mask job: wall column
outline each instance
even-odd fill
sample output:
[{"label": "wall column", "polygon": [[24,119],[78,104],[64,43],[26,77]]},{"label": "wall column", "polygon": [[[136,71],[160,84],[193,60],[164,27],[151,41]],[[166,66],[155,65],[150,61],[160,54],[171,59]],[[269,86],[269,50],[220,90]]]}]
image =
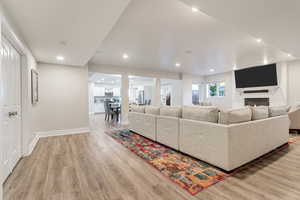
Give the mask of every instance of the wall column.
[{"label": "wall column", "polygon": [[95,113],[94,97],[94,85],[96,85],[92,82],[90,82],[88,83],[89,93],[89,113],[90,115]]},{"label": "wall column", "polygon": [[129,105],[129,81],[127,73],[122,75],[121,96],[122,103],[121,110],[121,116],[122,124],[124,125],[128,125],[129,121],[128,122]]},{"label": "wall column", "polygon": [[182,95],[183,99],[182,101],[183,105],[192,105],[192,89],[193,79],[192,79],[189,77],[183,77],[182,84],[183,82],[183,88],[182,86],[183,91]]},{"label": "wall column", "polygon": [[160,78],[156,78],[154,80],[155,84],[154,84],[155,86],[154,90],[153,105],[156,106],[160,106],[161,102],[160,103],[161,99],[160,101],[161,95],[161,82]]}]

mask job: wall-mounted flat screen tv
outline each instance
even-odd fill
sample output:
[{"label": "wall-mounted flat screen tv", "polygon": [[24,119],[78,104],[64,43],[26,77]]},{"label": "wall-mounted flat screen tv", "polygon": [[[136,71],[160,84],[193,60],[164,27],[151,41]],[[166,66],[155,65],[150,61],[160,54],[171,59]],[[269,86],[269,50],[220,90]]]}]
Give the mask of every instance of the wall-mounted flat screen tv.
[{"label": "wall-mounted flat screen tv", "polygon": [[270,86],[277,86],[278,84],[277,75],[276,64],[271,64],[267,65],[254,67],[238,70],[235,71],[235,76],[236,88],[244,88]]}]

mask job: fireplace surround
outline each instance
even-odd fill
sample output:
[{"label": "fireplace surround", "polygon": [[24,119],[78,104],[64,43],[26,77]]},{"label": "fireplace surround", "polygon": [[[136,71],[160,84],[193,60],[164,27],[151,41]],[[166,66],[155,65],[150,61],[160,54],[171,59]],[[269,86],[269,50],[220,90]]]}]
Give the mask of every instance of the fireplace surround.
[{"label": "fireplace surround", "polygon": [[246,98],[244,99],[245,105],[246,106],[269,106],[270,104],[270,99],[268,98]]}]

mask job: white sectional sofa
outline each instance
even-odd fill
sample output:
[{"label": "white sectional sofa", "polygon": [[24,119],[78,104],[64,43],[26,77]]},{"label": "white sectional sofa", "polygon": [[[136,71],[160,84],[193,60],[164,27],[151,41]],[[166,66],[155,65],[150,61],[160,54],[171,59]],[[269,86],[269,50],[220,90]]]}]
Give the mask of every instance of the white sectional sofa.
[{"label": "white sectional sofa", "polygon": [[153,140],[156,140],[156,115],[142,113],[134,112],[130,112],[129,114],[130,130],[131,130],[136,133],[138,133],[143,136]]},{"label": "white sectional sofa", "polygon": [[[278,116],[262,117],[266,109],[252,110],[247,109],[220,113],[215,107],[184,107],[181,108],[161,108],[159,114],[158,112],[151,114],[142,112],[142,110],[135,110],[129,113],[129,129],[139,134],[199,159],[206,162],[223,169],[229,171],[233,170],[287,143],[289,136],[289,128],[290,122],[287,114]],[[220,124],[220,116],[226,116],[228,121],[232,120],[236,123]],[[259,120],[252,119],[252,112],[257,114],[254,116],[259,116]],[[178,112],[182,112],[182,114],[174,114],[174,109]],[[241,123],[236,119],[242,119]],[[216,118],[216,111],[218,114]],[[170,112],[166,111],[170,109]]]},{"label": "white sectional sofa", "polygon": [[289,112],[289,117],[291,122],[290,127],[291,130],[297,130],[298,133],[300,130],[300,103],[297,104],[299,105],[294,106]]}]

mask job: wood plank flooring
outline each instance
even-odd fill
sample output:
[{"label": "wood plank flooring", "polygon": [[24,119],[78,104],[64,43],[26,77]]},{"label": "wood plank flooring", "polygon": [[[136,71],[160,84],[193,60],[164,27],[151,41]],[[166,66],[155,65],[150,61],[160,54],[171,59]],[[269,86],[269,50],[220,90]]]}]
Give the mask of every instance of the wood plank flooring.
[{"label": "wood plank flooring", "polygon": [[300,140],[299,142],[259,163],[247,170],[242,171],[235,175],[193,196],[169,180],[141,159],[105,134],[104,131],[119,125],[104,123],[103,116],[94,116],[91,120],[92,130],[90,134],[85,134],[47,138],[41,139],[32,155],[21,160],[16,168],[4,185],[4,200],[135,200],[240,200],[300,200]]}]

